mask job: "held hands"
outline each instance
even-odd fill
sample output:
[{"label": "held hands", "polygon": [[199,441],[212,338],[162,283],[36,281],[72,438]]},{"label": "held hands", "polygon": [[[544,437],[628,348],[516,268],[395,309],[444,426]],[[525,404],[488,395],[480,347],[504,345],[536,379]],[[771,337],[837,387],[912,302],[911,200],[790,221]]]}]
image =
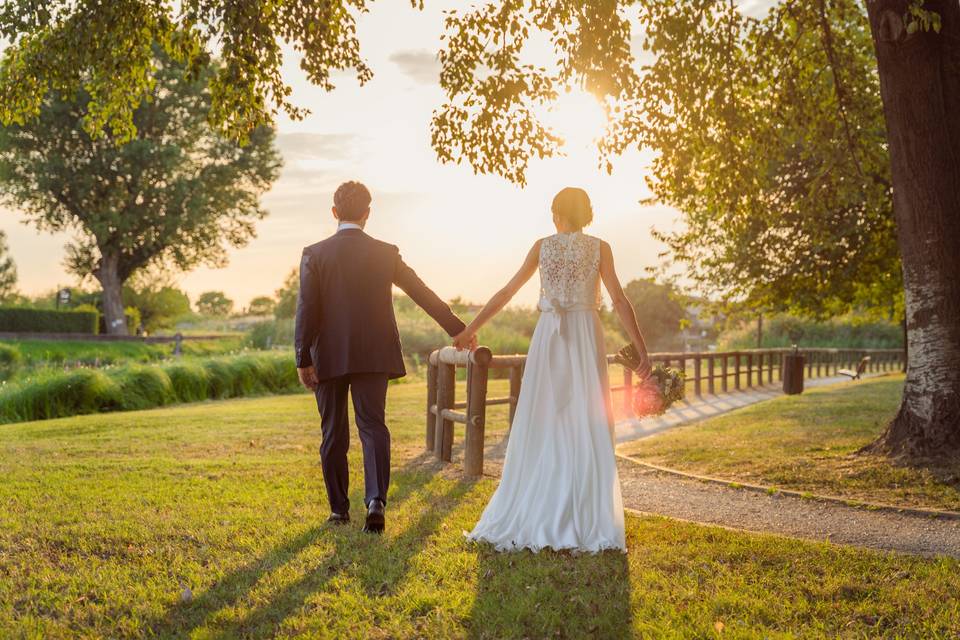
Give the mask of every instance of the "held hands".
[{"label": "held hands", "polygon": [[297,368],[298,377],[301,384],[307,389],[312,391],[316,391],[318,385],[318,381],[315,369],[311,364],[310,366],[302,368]]},{"label": "held hands", "polygon": [[453,346],[457,348],[457,350],[462,350],[466,349],[472,351],[476,349],[478,345],[476,333],[471,332],[468,327],[467,329],[465,329],[453,339]]}]

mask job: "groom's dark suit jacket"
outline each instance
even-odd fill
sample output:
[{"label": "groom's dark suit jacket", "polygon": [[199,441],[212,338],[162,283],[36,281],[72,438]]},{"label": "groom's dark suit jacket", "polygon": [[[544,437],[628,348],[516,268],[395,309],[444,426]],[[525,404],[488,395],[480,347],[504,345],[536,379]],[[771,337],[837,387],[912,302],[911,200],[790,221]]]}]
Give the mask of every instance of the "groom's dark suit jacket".
[{"label": "groom's dark suit jacket", "polygon": [[298,367],[314,366],[319,381],[354,373],[387,373],[392,379],[406,374],[393,307],[392,285],[397,285],[453,337],[466,327],[442,300],[422,282],[413,270],[403,262],[396,246],[375,239],[358,229],[341,229],[334,235],[304,249],[300,267],[300,287],[296,312],[295,335],[296,362]]}]

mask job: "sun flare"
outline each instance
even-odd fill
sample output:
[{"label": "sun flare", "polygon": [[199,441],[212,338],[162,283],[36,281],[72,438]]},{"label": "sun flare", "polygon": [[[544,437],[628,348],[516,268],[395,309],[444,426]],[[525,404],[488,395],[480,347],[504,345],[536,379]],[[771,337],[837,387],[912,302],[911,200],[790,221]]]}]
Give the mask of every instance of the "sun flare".
[{"label": "sun flare", "polygon": [[581,90],[575,90],[560,94],[555,102],[549,106],[543,120],[563,141],[563,149],[567,155],[581,154],[593,147],[598,139],[604,137],[608,124],[608,117],[603,105],[594,95]]}]

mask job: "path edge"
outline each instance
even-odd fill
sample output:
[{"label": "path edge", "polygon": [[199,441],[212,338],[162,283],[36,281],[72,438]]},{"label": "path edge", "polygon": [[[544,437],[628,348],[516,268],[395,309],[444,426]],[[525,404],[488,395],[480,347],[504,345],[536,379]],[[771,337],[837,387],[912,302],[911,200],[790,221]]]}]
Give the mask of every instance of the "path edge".
[{"label": "path edge", "polygon": [[689,473],[642,461],[625,454],[615,452],[616,457],[630,463],[653,471],[686,479],[720,485],[729,488],[742,489],[770,495],[783,495],[799,499],[833,503],[868,511],[881,511],[934,519],[960,520],[960,512],[953,511],[900,506],[881,503],[873,503],[855,499],[836,496],[814,494],[771,486],[759,485]]}]

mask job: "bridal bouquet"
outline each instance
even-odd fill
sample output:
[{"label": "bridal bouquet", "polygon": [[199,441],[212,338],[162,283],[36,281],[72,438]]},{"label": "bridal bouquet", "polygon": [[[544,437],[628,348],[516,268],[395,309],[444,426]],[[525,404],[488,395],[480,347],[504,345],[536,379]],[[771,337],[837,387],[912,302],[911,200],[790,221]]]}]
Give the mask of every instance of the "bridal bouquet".
[{"label": "bridal bouquet", "polygon": [[[652,369],[649,376],[638,384],[634,390],[633,401],[633,409],[636,417],[660,416],[675,402],[684,398],[685,392],[685,377],[683,372],[661,364],[656,364]],[[634,371],[638,370],[642,364],[642,360],[633,345],[628,345],[619,351],[615,358],[616,362]]]}]

